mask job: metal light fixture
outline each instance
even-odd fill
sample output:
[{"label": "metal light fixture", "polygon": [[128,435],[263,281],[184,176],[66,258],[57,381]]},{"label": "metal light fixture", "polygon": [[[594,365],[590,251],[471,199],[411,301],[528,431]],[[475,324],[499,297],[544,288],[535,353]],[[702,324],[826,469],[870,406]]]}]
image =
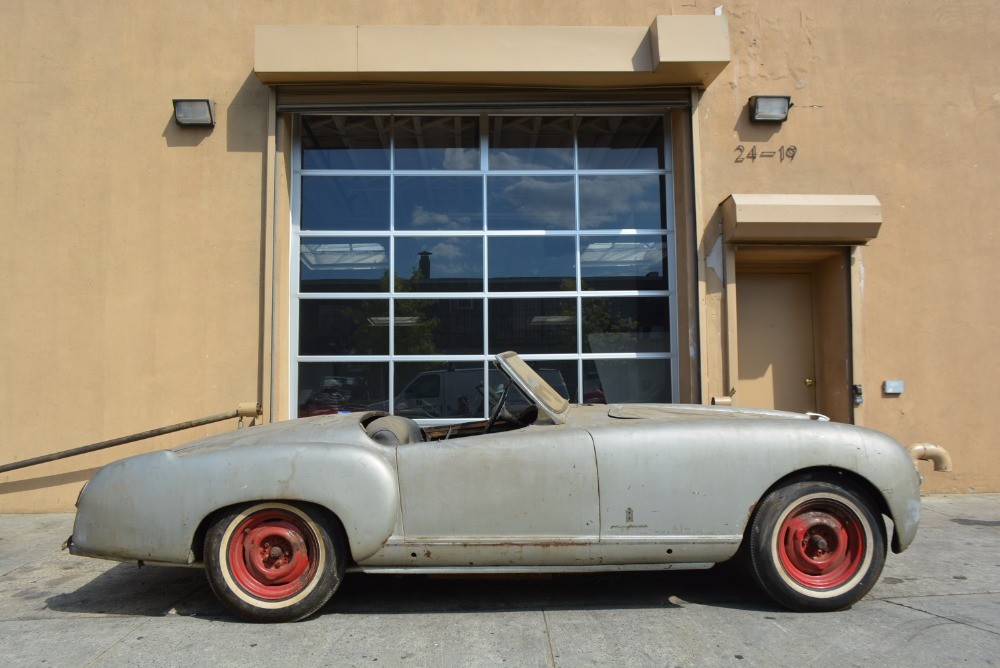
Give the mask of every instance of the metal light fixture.
[{"label": "metal light fixture", "polygon": [[180,126],[204,126],[211,127],[215,126],[215,101],[208,99],[173,99],[175,122]]},{"label": "metal light fixture", "polygon": [[789,109],[793,106],[790,96],[761,95],[749,97],[750,120],[756,122],[773,122],[780,123],[787,120]]}]

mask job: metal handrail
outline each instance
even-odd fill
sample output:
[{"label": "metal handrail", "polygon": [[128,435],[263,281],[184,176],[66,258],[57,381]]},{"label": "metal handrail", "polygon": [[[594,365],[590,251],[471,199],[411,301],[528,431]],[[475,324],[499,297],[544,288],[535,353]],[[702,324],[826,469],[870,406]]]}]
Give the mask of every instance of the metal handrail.
[{"label": "metal handrail", "polygon": [[256,417],[262,414],[261,403],[242,403],[234,410],[130,435],[37,457],[0,466],[0,473],[2,473],[92,452],[149,438],[239,417]]}]

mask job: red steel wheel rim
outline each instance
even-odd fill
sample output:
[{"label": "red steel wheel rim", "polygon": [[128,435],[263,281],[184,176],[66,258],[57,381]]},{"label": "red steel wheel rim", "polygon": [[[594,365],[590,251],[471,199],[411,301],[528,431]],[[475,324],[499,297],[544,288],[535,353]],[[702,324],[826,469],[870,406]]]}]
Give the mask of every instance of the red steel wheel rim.
[{"label": "red steel wheel rim", "polygon": [[231,534],[227,548],[227,558],[231,573],[239,586],[255,597],[268,600],[282,600],[293,596],[305,589],[316,574],[318,566],[318,543],[314,533],[303,519],[294,513],[280,509],[266,509],[254,513],[243,520]]},{"label": "red steel wheel rim", "polygon": [[806,502],[788,513],[778,530],[777,549],[781,563],[788,575],[798,584],[815,589],[834,589],[850,581],[860,571],[867,549],[867,542],[863,524],[854,511],[831,498]]}]

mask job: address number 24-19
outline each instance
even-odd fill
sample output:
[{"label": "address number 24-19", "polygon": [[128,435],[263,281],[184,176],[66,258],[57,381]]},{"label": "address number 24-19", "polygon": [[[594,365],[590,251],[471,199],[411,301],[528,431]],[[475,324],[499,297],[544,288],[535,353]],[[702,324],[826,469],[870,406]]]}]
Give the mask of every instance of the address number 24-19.
[{"label": "address number 24-19", "polygon": [[775,157],[779,157],[779,162],[790,161],[794,160],[797,153],[797,147],[793,145],[783,146],[776,150],[758,150],[757,145],[752,145],[748,151],[745,146],[741,144],[734,149],[737,154],[735,161],[737,163],[742,163],[748,160],[754,162],[758,159],[770,159]]}]

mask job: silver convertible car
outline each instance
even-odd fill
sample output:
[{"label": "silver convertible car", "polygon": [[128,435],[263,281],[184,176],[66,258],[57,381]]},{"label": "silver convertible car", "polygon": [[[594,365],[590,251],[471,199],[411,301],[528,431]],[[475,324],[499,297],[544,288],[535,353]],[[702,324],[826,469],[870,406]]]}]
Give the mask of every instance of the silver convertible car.
[{"label": "silver convertible car", "polygon": [[[919,477],[905,448],[881,433],[829,421],[817,415],[685,405],[571,405],[514,353],[499,354],[497,364],[509,378],[488,420],[422,428],[412,420],[376,411],[314,417],[230,432],[169,450],[132,457],[106,465],[82,490],[69,547],[73,554],[128,561],[205,566],[212,589],[232,612],[253,621],[294,621],[313,614],[331,598],[346,572],[433,574],[572,572],[707,568],[735,557],[745,559],[759,585],[780,604],[800,611],[829,611],[848,607],[868,592],[882,571],[888,543],[897,554],[913,541],[919,521]],[[891,544],[883,515],[892,519]]]}]

